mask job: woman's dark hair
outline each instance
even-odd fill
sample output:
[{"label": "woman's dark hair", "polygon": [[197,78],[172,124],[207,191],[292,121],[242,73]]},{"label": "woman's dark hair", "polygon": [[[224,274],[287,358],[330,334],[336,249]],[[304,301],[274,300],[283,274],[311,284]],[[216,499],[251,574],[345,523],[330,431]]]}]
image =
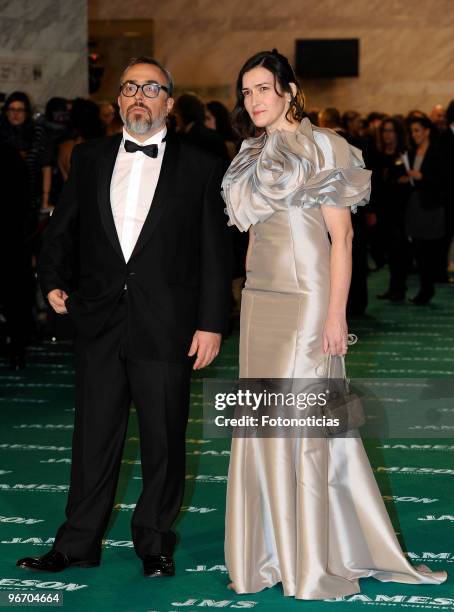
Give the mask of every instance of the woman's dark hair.
[{"label": "woman's dark hair", "polygon": [[407,115],[407,121],[415,117],[426,117],[427,115],[422,111],[418,109],[412,109],[414,110],[410,110]]},{"label": "woman's dark hair", "polygon": [[388,116],[384,113],[376,111],[369,113],[366,118],[367,124],[368,125],[369,125],[374,121],[378,119],[383,120]]},{"label": "woman's dark hair", "polygon": [[405,128],[402,120],[395,116],[391,117],[386,117],[382,122],[379,128],[379,147],[382,152],[384,150],[383,135],[385,124],[391,123],[396,134],[396,152],[400,153],[406,150],[407,146],[407,141],[406,137]]},{"label": "woman's dark hair", "polygon": [[[241,69],[238,76],[236,86],[236,93],[237,101],[232,116],[232,121],[234,129],[243,137],[254,136],[256,129],[245,108],[244,103],[244,96],[242,91],[243,85],[243,76],[255,67],[263,67],[273,74],[275,91],[281,96],[282,95],[278,90],[278,85],[282,93],[289,93],[291,96],[290,105],[286,115],[287,120],[289,115],[296,121],[301,121],[306,115],[304,111],[305,101],[303,91],[296,78],[294,71],[287,58],[274,49],[271,51],[263,51],[256,54],[247,60]],[[294,95],[290,85],[292,82],[296,88],[296,94]]]},{"label": "woman's dark hair", "polygon": [[360,113],[356,112],[358,111],[350,110],[352,111],[347,111],[343,113],[342,118],[342,127],[347,131],[349,130],[351,122],[358,118],[360,118]]},{"label": "woman's dark hair", "polygon": [[28,123],[32,118],[33,113],[31,104],[30,99],[26,93],[21,91],[15,91],[10,94],[6,99],[1,112],[5,115],[8,108],[13,102],[20,102],[24,104],[25,110],[25,123]]},{"label": "woman's dark hair", "polygon": [[414,146],[413,140],[411,137],[411,126],[414,124],[419,124],[424,128],[430,130],[429,138],[432,142],[435,131],[435,126],[426,114],[421,116],[412,116],[408,118],[406,123],[409,134],[410,140]]},{"label": "woman's dark hair", "polygon": [[211,101],[206,104],[206,107],[215,119],[216,125],[216,130],[225,141],[235,141],[236,137],[233,130],[230,117],[230,113],[226,106],[218,101]]},{"label": "woman's dark hair", "polygon": [[93,101],[81,98],[76,98],[73,102],[71,112],[71,124],[76,136],[83,138],[85,140],[89,140],[100,137],[105,135],[105,129],[100,118],[99,106]]}]

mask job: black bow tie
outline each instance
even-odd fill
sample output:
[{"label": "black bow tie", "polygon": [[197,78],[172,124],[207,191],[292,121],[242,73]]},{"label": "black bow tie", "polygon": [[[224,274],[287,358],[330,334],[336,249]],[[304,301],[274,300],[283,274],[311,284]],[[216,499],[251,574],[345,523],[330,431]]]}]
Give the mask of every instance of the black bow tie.
[{"label": "black bow tie", "polygon": [[129,140],[125,140],[124,145],[125,150],[129,153],[134,153],[140,151],[146,155],[152,158],[156,158],[158,154],[158,144],[152,144],[141,146],[134,142]]}]

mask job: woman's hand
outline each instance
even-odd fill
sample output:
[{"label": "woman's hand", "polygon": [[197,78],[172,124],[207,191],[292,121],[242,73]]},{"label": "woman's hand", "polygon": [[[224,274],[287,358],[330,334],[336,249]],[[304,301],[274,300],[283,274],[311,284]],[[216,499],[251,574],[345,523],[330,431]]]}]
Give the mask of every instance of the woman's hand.
[{"label": "woman's hand", "polygon": [[420,171],[414,170],[407,170],[407,172],[408,176],[415,179],[416,180],[421,180],[422,178],[422,174]]},{"label": "woman's hand", "polygon": [[332,355],[345,355],[347,352],[348,329],[345,314],[329,314],[325,323],[323,334],[323,352]]}]

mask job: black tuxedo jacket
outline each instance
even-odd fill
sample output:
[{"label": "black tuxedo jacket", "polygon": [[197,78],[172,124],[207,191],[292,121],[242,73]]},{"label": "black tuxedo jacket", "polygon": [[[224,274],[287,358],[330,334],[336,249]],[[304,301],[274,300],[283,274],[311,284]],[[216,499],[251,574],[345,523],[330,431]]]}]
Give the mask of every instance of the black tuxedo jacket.
[{"label": "black tuxedo jacket", "polygon": [[137,358],[170,361],[185,361],[195,329],[216,332],[224,332],[230,298],[231,260],[230,236],[220,191],[222,176],[222,162],[168,134],[161,170],[153,201],[134,250],[128,262],[124,259],[115,227],[110,200],[110,184],[118,150],[122,139],[121,135],[84,143],[74,148],[70,176],[46,232],[39,263],[40,285],[45,296],[54,288],[64,289],[69,295],[66,306],[79,335],[94,338],[104,326],[127,287],[129,339]]}]

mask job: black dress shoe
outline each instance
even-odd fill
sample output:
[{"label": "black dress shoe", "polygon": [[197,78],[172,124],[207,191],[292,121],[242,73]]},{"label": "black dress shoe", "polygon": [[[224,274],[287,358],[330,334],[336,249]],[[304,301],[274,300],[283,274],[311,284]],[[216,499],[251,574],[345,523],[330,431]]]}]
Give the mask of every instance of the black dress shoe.
[{"label": "black dress shoe", "polygon": [[146,555],[143,560],[144,575],[148,577],[160,577],[175,576],[175,564],[172,557],[163,555]]},{"label": "black dress shoe", "polygon": [[53,549],[47,553],[39,557],[29,557],[23,558],[17,561],[16,566],[26,569],[35,571],[52,572],[59,572],[71,567],[81,567],[86,568],[99,566],[99,560],[84,560],[72,558]]},{"label": "black dress shoe", "polygon": [[9,362],[9,368],[14,371],[18,371],[24,369],[26,364],[25,361],[25,354],[23,353],[14,353],[10,355]]},{"label": "black dress shoe", "polygon": [[434,295],[434,291],[430,293],[418,293],[414,298],[410,298],[409,301],[415,305],[424,305],[428,304]]},{"label": "black dress shoe", "polygon": [[377,299],[381,300],[390,299],[392,294],[388,289],[388,291],[376,295]]},{"label": "black dress shoe", "polygon": [[405,294],[403,293],[392,293],[389,298],[391,302],[401,302],[405,300]]}]

